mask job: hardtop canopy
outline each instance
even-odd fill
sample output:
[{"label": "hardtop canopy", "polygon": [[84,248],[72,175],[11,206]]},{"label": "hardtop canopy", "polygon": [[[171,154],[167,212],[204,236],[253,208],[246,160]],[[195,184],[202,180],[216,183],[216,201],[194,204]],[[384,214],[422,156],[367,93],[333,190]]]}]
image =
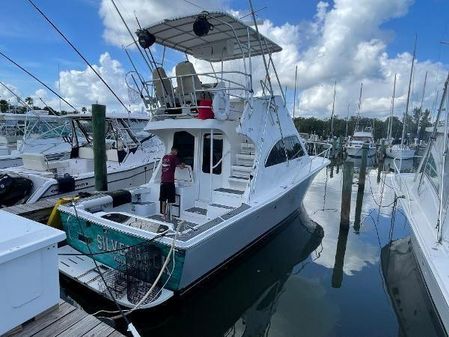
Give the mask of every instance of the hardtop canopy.
[{"label": "hardtop canopy", "polygon": [[[189,54],[196,58],[212,62],[215,62],[238,59],[245,57],[274,53],[283,50],[280,46],[264,36],[258,33],[251,27],[228,13],[220,12],[202,12],[198,14],[169,19],[143,29],[154,35],[158,44]],[[201,37],[196,35],[193,30],[193,25],[195,21],[200,15],[205,15],[209,23],[214,26],[207,35]],[[259,38],[262,43],[262,49],[260,45]]]}]

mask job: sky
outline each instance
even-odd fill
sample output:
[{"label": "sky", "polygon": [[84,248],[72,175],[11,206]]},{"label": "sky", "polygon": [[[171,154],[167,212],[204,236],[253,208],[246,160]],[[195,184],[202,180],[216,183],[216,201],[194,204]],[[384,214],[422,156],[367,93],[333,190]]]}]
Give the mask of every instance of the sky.
[{"label": "sky", "polygon": [[[291,111],[293,106],[294,77],[295,67],[298,67],[297,91],[295,116],[314,116],[320,118],[329,118],[332,105],[334,83],[336,83],[336,96],[335,113],[342,118],[356,113],[360,85],[363,81],[361,112],[365,116],[383,118],[389,116],[394,74],[398,77],[395,114],[399,116],[404,112],[415,34],[417,34],[417,51],[411,98],[411,107],[421,106],[434,110],[442,90],[449,66],[449,45],[443,45],[439,41],[449,41],[449,0],[342,0],[326,1],[304,0],[253,0],[261,32],[282,46],[283,51],[273,56],[283,87],[287,87],[287,102]],[[122,107],[84,62],[26,0],[1,1],[0,40],[0,51],[13,59],[35,75],[77,108],[95,103],[107,104],[108,110],[120,111]],[[128,107],[139,109],[139,103],[126,87],[125,76],[132,68],[122,46],[130,43],[131,39],[109,0],[33,0],[92,64]],[[115,0],[132,31],[137,28],[135,15],[143,25],[149,25],[165,18],[198,12],[202,9],[219,9],[241,16],[248,13],[248,1],[240,0]],[[0,57],[0,80],[22,97],[31,96],[37,105],[44,106],[40,99],[58,109],[60,101],[47,89]],[[129,50],[143,77],[150,80],[150,74],[135,48]],[[174,54],[168,54],[166,67],[168,74],[180,58]],[[7,90],[0,86],[0,98],[13,100]],[[255,67],[254,78],[263,78],[262,67]],[[198,72],[205,70],[204,65],[193,60]],[[426,89],[423,98],[423,85],[426,71],[428,75]],[[156,56],[161,55],[157,46],[154,51]],[[69,108],[62,103],[63,110]]]}]

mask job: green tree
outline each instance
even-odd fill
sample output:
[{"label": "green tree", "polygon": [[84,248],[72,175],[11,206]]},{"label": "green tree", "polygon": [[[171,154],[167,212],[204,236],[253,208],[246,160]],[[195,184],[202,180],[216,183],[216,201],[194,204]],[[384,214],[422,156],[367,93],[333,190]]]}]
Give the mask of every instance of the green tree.
[{"label": "green tree", "polygon": [[25,101],[30,107],[32,107],[34,102],[32,98],[31,97],[27,97],[26,96]]},{"label": "green tree", "polygon": [[8,109],[8,105],[9,105],[7,101],[3,99],[1,99],[0,102],[0,111],[3,113],[7,111]]}]

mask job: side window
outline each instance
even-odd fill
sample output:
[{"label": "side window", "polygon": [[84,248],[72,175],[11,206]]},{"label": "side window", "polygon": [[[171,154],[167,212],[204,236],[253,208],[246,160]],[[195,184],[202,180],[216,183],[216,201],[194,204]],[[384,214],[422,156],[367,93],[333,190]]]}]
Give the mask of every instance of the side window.
[{"label": "side window", "polygon": [[[213,150],[212,154],[213,158],[212,163],[213,167],[213,174],[217,174],[217,175],[221,174],[222,170],[222,163],[219,161],[222,159],[223,151],[223,135],[219,133],[213,133]],[[211,135],[206,133],[203,138],[203,150],[202,171],[205,173],[210,173],[210,157]]]},{"label": "side window", "polygon": [[267,167],[279,164],[286,161],[285,151],[284,146],[282,140],[279,140],[272,149],[268,157],[266,162],[265,167]]},{"label": "side window", "polygon": [[[279,140],[272,149],[268,157],[266,162],[265,167],[267,167],[279,164],[285,162],[286,160],[285,152],[287,152],[287,156],[289,160],[296,159],[304,155],[304,151],[301,145],[297,136],[290,136],[283,139],[285,141]],[[285,148],[283,147],[285,143]]]},{"label": "side window", "polygon": [[289,161],[300,157],[304,155],[304,152],[302,147],[297,136],[290,136],[285,138],[285,143],[288,157]]}]

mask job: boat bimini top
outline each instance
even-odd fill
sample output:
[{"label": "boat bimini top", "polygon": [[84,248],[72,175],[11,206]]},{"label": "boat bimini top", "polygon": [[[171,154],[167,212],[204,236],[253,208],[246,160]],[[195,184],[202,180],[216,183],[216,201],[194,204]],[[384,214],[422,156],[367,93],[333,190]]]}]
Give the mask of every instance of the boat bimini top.
[{"label": "boat bimini top", "polygon": [[144,38],[149,45],[156,43],[190,55],[196,58],[211,62],[217,62],[238,59],[265,54],[271,54],[283,50],[280,46],[254,30],[254,29],[228,13],[218,12],[203,12],[199,14],[170,19],[168,19],[138,31],[139,44]]}]

